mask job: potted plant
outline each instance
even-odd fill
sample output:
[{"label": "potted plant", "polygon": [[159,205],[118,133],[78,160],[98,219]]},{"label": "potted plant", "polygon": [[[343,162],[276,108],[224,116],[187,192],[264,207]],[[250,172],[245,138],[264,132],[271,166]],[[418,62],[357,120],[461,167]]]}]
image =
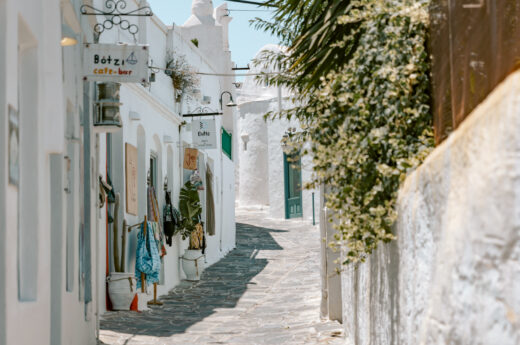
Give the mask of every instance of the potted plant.
[{"label": "potted plant", "polygon": [[204,268],[204,261],[202,252],[203,240],[203,226],[200,220],[202,210],[197,187],[189,181],[181,188],[180,195],[180,201],[179,208],[181,216],[180,232],[183,239],[189,238],[189,246],[182,258],[182,266],[188,280],[200,280],[200,276]]},{"label": "potted plant", "polygon": [[118,192],[115,196],[113,228],[113,253],[114,271],[107,277],[108,291],[113,310],[129,310],[132,302],[137,292],[135,274],[133,273],[124,272],[125,268],[126,242],[126,222],[123,220],[123,228],[121,250],[121,256],[119,256],[118,237],[118,211],[120,200],[120,195]]},{"label": "potted plant", "polygon": [[166,65],[165,74],[171,78],[174,91],[174,98],[176,102],[181,102],[182,94],[197,87],[201,81],[192,67],[188,64],[184,55],[178,55],[172,52],[168,52],[166,58]]}]

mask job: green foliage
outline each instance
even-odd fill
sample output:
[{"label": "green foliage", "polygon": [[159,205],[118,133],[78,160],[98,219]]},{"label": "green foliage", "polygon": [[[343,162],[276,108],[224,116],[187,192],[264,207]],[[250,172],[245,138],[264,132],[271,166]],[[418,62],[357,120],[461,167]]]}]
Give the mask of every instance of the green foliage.
[{"label": "green foliage", "polygon": [[196,228],[196,225],[200,223],[200,218],[202,211],[202,206],[201,206],[197,188],[188,180],[181,189],[180,194],[179,209],[181,216],[181,221],[180,232],[183,239],[188,238]]},{"label": "green foliage", "polygon": [[[286,140],[296,151],[307,141],[311,143],[309,152],[313,157],[315,176],[309,187],[326,186],[326,206],[333,211],[337,233],[333,246],[346,245],[345,264],[362,261],[377,248],[379,243],[393,240],[392,227],[397,217],[395,207],[399,186],[409,172],[421,164],[433,146],[432,115],[430,109],[430,64],[426,48],[428,29],[427,1],[404,1],[374,0],[344,1],[327,1],[323,9],[329,23],[323,27],[343,28],[342,40],[336,40],[333,47],[325,45],[326,40],[314,47],[324,50],[319,56],[337,55],[337,49],[343,50],[343,60],[335,60],[326,69],[319,69],[315,75],[320,77],[318,82],[289,77],[283,80],[278,77],[278,81],[296,90],[308,89],[312,92],[302,93],[296,98],[294,108],[281,114],[268,114],[272,117],[297,117],[303,129]],[[318,29],[312,25],[292,39],[294,48],[310,35],[319,41],[321,37]],[[304,72],[307,68],[319,68],[319,61],[329,61],[318,58],[310,58],[295,70]],[[282,60],[281,66],[297,66],[301,62],[294,59],[291,49]],[[341,2],[349,3],[348,8],[339,15],[330,11]],[[356,24],[346,29],[350,22]]]},{"label": "green foliage", "polygon": [[342,66],[349,60],[356,45],[356,37],[355,33],[360,24],[360,21],[342,22],[337,19],[346,14],[354,8],[359,7],[354,1],[348,0],[268,0],[267,4],[275,8],[271,22],[256,18],[252,21],[257,28],[278,36],[280,40],[280,45],[287,47],[289,58],[281,59],[276,54],[269,56],[271,54],[262,57],[276,63],[279,69],[287,72],[272,78],[271,84],[285,84],[297,89],[301,93],[307,93],[320,82],[320,78],[335,70],[338,66]]}]

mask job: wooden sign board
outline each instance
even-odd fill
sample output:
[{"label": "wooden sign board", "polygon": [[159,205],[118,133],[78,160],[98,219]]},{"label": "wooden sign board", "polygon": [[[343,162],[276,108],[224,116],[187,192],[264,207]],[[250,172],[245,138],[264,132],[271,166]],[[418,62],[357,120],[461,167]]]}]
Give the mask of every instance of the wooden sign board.
[{"label": "wooden sign board", "polygon": [[138,170],[138,156],[136,147],[126,142],[125,147],[125,166],[126,188],[126,212],[133,215],[137,216],[138,212]]},{"label": "wooden sign board", "polygon": [[149,51],[148,46],[144,45],[108,44],[89,44],[84,44],[84,57],[83,70],[84,80],[92,81],[141,83],[148,81],[148,73]]},{"label": "wooden sign board", "polygon": [[192,170],[196,170],[197,168],[197,164],[198,150],[193,148],[185,148],[184,153],[184,160],[183,165],[184,169]]}]

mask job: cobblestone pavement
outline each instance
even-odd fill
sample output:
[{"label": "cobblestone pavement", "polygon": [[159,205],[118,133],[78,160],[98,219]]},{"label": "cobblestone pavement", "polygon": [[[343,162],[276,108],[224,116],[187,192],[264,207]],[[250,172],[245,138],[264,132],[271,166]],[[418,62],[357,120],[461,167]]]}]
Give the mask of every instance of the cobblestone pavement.
[{"label": "cobblestone pavement", "polygon": [[100,344],[133,344],[137,345],[174,344],[239,344],[243,345],[270,344],[300,345],[305,344],[344,344],[341,325],[335,322],[319,320],[320,295],[319,250],[319,229],[300,221],[268,220],[263,212],[237,210],[237,247],[224,258],[204,271],[201,281],[197,283],[183,282],[160,300],[165,304],[142,313],[128,312],[110,312],[104,315],[101,322]]}]

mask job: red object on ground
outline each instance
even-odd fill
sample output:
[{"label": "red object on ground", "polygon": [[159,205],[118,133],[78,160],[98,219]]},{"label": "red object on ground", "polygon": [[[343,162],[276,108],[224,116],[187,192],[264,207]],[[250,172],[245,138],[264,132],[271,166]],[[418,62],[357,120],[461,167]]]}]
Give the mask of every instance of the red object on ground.
[{"label": "red object on ground", "polygon": [[136,294],[131,304],[130,309],[132,311],[139,311],[138,308],[138,295]]}]

